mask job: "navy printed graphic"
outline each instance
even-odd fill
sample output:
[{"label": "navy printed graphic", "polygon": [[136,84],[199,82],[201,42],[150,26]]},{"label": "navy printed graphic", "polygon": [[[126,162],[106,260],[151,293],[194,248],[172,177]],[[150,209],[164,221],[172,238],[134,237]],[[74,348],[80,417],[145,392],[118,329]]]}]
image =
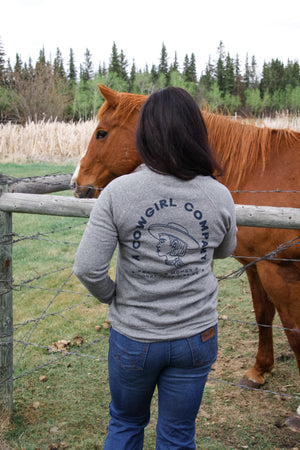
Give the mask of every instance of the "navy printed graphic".
[{"label": "navy printed graphic", "polygon": [[156,223],[158,224],[153,224],[148,227],[148,231],[152,237],[157,240],[156,249],[159,257],[165,258],[164,263],[169,266],[180,267],[184,265],[183,259],[187,252],[191,250],[198,249],[200,246],[198,242],[189,234],[187,229],[181,225],[176,223],[170,223],[166,224]]}]

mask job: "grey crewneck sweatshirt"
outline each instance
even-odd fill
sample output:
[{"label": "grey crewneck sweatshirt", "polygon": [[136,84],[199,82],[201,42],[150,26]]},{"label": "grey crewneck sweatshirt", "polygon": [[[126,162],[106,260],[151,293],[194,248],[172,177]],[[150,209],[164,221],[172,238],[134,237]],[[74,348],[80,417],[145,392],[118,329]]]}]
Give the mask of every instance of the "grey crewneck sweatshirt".
[{"label": "grey crewneck sweatshirt", "polygon": [[[210,176],[198,176],[189,181],[184,181],[172,176],[160,175],[144,167],[137,172],[117,178],[106,187],[96,202],[76,254],[74,268],[75,274],[92,295],[102,302],[109,304],[109,319],[114,329],[132,339],[145,342],[180,339],[194,335],[217,323],[217,301],[218,283],[212,271],[211,265],[213,258],[225,258],[231,255],[236,245],[236,224],[234,203],[228,189]],[[115,283],[108,275],[110,260],[118,245],[118,254]]]}]

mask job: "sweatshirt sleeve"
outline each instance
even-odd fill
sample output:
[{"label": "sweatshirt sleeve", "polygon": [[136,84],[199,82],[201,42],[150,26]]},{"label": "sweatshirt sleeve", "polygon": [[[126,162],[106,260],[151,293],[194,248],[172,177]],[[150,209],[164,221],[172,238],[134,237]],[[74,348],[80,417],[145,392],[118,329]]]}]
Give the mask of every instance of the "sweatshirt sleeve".
[{"label": "sweatshirt sleeve", "polygon": [[214,259],[222,259],[228,257],[232,254],[236,247],[237,243],[236,235],[237,233],[236,218],[235,206],[230,194],[229,194],[221,209],[221,213],[223,217],[223,220],[226,231],[224,234],[224,237],[221,243],[214,251]]},{"label": "sweatshirt sleeve", "polygon": [[230,256],[232,254],[236,247],[236,235],[237,229],[235,225],[229,228],[229,230],[225,236],[221,244],[214,251],[214,259],[223,259]]},{"label": "sweatshirt sleeve", "polygon": [[110,277],[108,273],[110,262],[117,244],[117,230],[114,223],[111,210],[109,192],[105,189],[97,200],[91,213],[90,218],[76,253],[74,265],[73,269],[75,274],[81,282],[93,296],[102,302],[110,304],[115,297],[115,283]]}]

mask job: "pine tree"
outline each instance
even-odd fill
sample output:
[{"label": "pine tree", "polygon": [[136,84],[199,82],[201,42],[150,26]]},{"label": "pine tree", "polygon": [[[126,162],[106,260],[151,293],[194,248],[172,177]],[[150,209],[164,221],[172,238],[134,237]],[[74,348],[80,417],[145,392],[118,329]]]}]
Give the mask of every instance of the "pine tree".
[{"label": "pine tree", "polygon": [[225,90],[225,91],[231,95],[234,93],[235,80],[234,69],[234,63],[228,52],[226,59],[225,74],[224,84]]},{"label": "pine tree", "polygon": [[4,86],[6,82],[5,67],[5,54],[3,46],[1,39],[0,40],[0,86]]},{"label": "pine tree", "polygon": [[219,88],[222,94],[226,93],[225,92],[225,49],[224,45],[222,41],[221,40],[218,49],[218,54],[219,56],[217,61],[216,70],[216,77]]},{"label": "pine tree", "polygon": [[80,79],[85,83],[93,78],[94,74],[93,69],[92,56],[89,50],[87,48],[85,54],[85,59],[83,65],[80,66]]},{"label": "pine tree", "polygon": [[158,69],[158,76],[163,75],[165,78],[165,85],[167,86],[169,83],[170,75],[168,65],[168,59],[167,50],[165,45],[163,42],[161,52]]},{"label": "pine tree", "polygon": [[110,57],[110,61],[108,70],[110,73],[114,73],[121,78],[121,73],[122,71],[120,59],[117,48],[115,42],[113,43],[112,52]]},{"label": "pine tree", "polygon": [[136,70],[135,61],[134,59],[131,68],[129,82],[129,92],[132,92],[133,90],[134,83],[136,76]]},{"label": "pine tree", "polygon": [[233,93],[234,95],[238,95],[241,99],[243,94],[244,88],[243,90],[242,76],[240,68],[240,63],[239,56],[237,53],[234,63],[234,89]]},{"label": "pine tree", "polygon": [[192,53],[190,59],[187,53],[185,56],[183,66],[183,77],[186,82],[197,83],[196,61],[195,55],[196,54]]},{"label": "pine tree", "polygon": [[73,50],[71,47],[69,55],[68,72],[67,77],[70,85],[74,85],[76,83],[77,75],[77,70],[76,70],[74,54]]},{"label": "pine tree", "polygon": [[42,65],[45,65],[46,63],[45,49],[44,47],[40,50],[39,55],[39,57],[37,62]]},{"label": "pine tree", "polygon": [[154,85],[157,81],[158,77],[158,72],[157,67],[153,64],[151,68],[151,80]]},{"label": "pine tree", "polygon": [[184,58],[183,66],[183,70],[182,74],[185,81],[188,81],[189,75],[189,69],[190,63],[189,58],[187,53]]},{"label": "pine tree", "polygon": [[197,83],[197,75],[196,62],[196,58],[194,53],[192,53],[190,59],[189,71],[190,79],[191,82]]},{"label": "pine tree", "polygon": [[258,79],[256,70],[257,66],[256,60],[254,56],[254,54],[251,59],[250,74],[250,88],[255,89],[258,87]]},{"label": "pine tree", "polygon": [[44,47],[40,50],[39,55],[39,57],[36,63],[35,67],[35,71],[34,71],[36,75],[40,75],[39,74],[44,72],[47,64],[46,61],[45,51]]},{"label": "pine tree", "polygon": [[16,60],[14,68],[14,71],[21,72],[21,71],[23,67],[23,65],[21,57],[17,52],[16,56]]},{"label": "pine tree", "polygon": [[284,74],[285,72],[283,63],[277,59],[276,60],[272,59],[270,66],[270,72],[271,78],[269,87],[269,91],[273,94],[276,90],[284,90],[285,86],[284,85]]},{"label": "pine tree", "polygon": [[55,57],[53,65],[54,75],[58,77],[59,78],[63,78],[63,80],[66,76],[63,60],[61,52],[59,48],[57,48],[56,53],[56,57]]},{"label": "pine tree", "polygon": [[272,59],[271,63],[264,63],[263,70],[263,76],[260,85],[261,95],[263,96],[268,91],[272,96],[276,90],[285,89],[284,82],[284,76],[285,72],[284,68],[284,64],[277,59],[276,60]]},{"label": "pine tree", "polygon": [[107,70],[105,62],[103,62],[102,69],[102,76],[106,76],[108,72],[108,70]]},{"label": "pine tree", "polygon": [[170,72],[177,71],[175,72],[179,72],[179,65],[177,57],[177,52],[175,51],[174,61],[173,62],[170,66]]},{"label": "pine tree", "polygon": [[290,60],[288,60],[287,64],[284,71],[284,84],[286,87],[289,86],[293,88],[300,86],[300,68],[298,60],[294,62]]},{"label": "pine tree", "polygon": [[200,84],[205,87],[204,88],[208,90],[211,89],[212,86],[215,81],[215,68],[211,61],[211,55],[209,55],[209,59],[205,69],[204,73],[200,78]]},{"label": "pine tree", "polygon": [[245,66],[244,74],[243,79],[244,85],[246,89],[249,88],[250,84],[251,72],[249,64],[248,52],[246,55]]},{"label": "pine tree", "polygon": [[120,66],[120,74],[121,78],[125,81],[128,81],[128,76],[127,72],[128,62],[124,54],[122,48],[119,56]]},{"label": "pine tree", "polygon": [[260,87],[259,85],[260,93],[262,98],[268,93],[268,89],[270,84],[270,65],[264,61],[262,73],[262,77],[260,81]]}]

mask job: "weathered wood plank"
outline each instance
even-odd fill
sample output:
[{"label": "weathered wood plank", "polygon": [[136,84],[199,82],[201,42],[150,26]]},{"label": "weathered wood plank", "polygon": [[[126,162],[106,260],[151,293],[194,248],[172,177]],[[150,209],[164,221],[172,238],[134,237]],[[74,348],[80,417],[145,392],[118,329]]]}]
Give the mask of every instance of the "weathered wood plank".
[{"label": "weathered wood plank", "polygon": [[[40,214],[76,217],[88,217],[96,200],[94,199],[79,199],[72,197],[34,194],[12,193],[4,193],[0,199],[0,209],[7,212],[16,212]],[[243,205],[236,205],[237,224],[239,226],[262,227],[273,228],[300,229],[300,208],[283,208],[263,206]]]},{"label": "weathered wood plank", "polygon": [[300,229],[300,208],[287,208],[263,206],[245,205],[237,205],[234,206],[236,207],[237,225],[240,226],[261,227],[272,228],[295,229]]},{"label": "weathered wood plank", "polygon": [[95,199],[79,199],[72,197],[48,195],[34,194],[12,193],[5,193],[0,199],[0,208],[4,211],[28,213],[59,216],[82,217],[89,217],[90,213],[95,202]]},{"label": "weathered wood plank", "polygon": [[[13,366],[13,320],[12,297],[12,216],[11,212],[5,212],[0,210],[0,418],[4,419],[9,418],[12,412],[13,402],[13,382],[12,378]],[[0,185],[0,196],[2,190],[7,188]]]},{"label": "weathered wood plank", "polygon": [[0,184],[7,183],[8,185],[8,192],[17,193],[45,194],[49,193],[62,191],[71,189],[70,185],[72,176],[72,174],[67,174],[47,175],[39,177],[31,177],[18,179],[18,178],[7,177],[5,174],[0,173]]}]

